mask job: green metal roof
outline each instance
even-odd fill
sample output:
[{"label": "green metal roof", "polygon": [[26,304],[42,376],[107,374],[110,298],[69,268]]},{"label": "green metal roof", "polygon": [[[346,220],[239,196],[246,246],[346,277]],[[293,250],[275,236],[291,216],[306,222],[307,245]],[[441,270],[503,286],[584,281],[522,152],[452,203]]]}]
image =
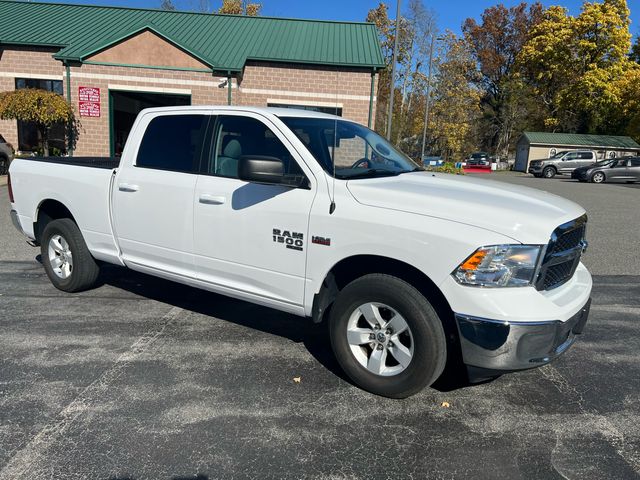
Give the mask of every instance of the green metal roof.
[{"label": "green metal roof", "polygon": [[20,1],[0,0],[0,44],[34,45],[63,47],[54,56],[60,60],[81,61],[105,48],[145,29],[149,29],[162,36],[218,71],[240,71],[248,60],[255,60],[332,65],[368,68],[382,68],[384,64],[375,26],[371,23],[337,22],[267,17],[254,17],[98,6],[24,2]]},{"label": "green metal roof", "polygon": [[523,136],[532,144],[556,145],[561,146],[580,146],[603,147],[610,147],[634,149],[640,149],[640,145],[631,138],[627,136],[597,135],[585,134],[558,133],[541,132],[524,132]]}]

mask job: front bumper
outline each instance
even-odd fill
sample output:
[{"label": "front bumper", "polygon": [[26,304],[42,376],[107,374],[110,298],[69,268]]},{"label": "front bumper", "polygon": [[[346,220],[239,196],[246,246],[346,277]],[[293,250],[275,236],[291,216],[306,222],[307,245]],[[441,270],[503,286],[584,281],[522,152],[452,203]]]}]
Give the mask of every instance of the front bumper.
[{"label": "front bumper", "polygon": [[537,174],[542,173],[543,167],[543,165],[530,165],[528,169],[528,173]]},{"label": "front bumper", "polygon": [[558,320],[529,322],[509,321],[502,321],[457,314],[455,316],[459,331],[463,362],[474,371],[479,369],[495,372],[506,372],[537,367],[548,363],[562,354],[574,343],[576,336],[582,332],[588,318],[591,298],[572,317],[565,321]]},{"label": "front bumper", "polygon": [[587,180],[588,177],[587,172],[588,171],[579,171],[573,170],[571,174],[571,178],[574,179],[583,180]]}]

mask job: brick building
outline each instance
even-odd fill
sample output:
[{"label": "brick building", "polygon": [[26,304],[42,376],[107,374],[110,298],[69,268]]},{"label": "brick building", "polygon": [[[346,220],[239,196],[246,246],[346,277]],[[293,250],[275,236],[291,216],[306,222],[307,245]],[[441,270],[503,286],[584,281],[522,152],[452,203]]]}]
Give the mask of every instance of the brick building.
[{"label": "brick building", "polygon": [[[377,72],[384,66],[375,28],[372,24],[207,14],[94,6],[23,2],[0,0],[0,91],[31,87],[52,90],[64,95],[76,110],[82,125],[74,154],[86,156],[115,155],[122,148],[137,112],[146,107],[176,105],[222,105],[281,106],[319,110],[340,115],[370,126],[374,115]],[[19,150],[32,150],[37,144],[37,133],[31,124],[0,119],[0,133]],[[64,135],[62,127],[52,130],[53,146],[64,150]]]}]

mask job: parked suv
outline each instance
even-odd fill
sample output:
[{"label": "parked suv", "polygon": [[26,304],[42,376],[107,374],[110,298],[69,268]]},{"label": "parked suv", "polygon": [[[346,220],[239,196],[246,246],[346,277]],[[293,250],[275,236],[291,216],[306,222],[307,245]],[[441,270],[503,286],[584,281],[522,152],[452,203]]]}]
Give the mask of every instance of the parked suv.
[{"label": "parked suv", "polygon": [[8,171],[10,162],[13,157],[13,148],[11,144],[7,143],[5,139],[0,134],[0,175],[6,175]]},{"label": "parked suv", "polygon": [[561,151],[548,159],[531,161],[529,167],[528,172],[537,177],[553,178],[557,174],[570,174],[574,169],[592,164],[596,162],[597,156],[595,151],[591,150],[577,150],[573,151]]}]

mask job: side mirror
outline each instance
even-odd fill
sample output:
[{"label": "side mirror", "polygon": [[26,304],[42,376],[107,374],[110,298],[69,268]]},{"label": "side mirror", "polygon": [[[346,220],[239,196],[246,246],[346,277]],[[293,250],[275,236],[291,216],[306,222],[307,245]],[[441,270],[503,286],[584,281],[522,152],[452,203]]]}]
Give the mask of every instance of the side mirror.
[{"label": "side mirror", "polygon": [[282,160],[278,158],[269,156],[252,155],[250,156],[242,156],[239,161],[238,168],[239,179],[249,182],[267,184],[282,184],[284,176],[284,166]]}]

